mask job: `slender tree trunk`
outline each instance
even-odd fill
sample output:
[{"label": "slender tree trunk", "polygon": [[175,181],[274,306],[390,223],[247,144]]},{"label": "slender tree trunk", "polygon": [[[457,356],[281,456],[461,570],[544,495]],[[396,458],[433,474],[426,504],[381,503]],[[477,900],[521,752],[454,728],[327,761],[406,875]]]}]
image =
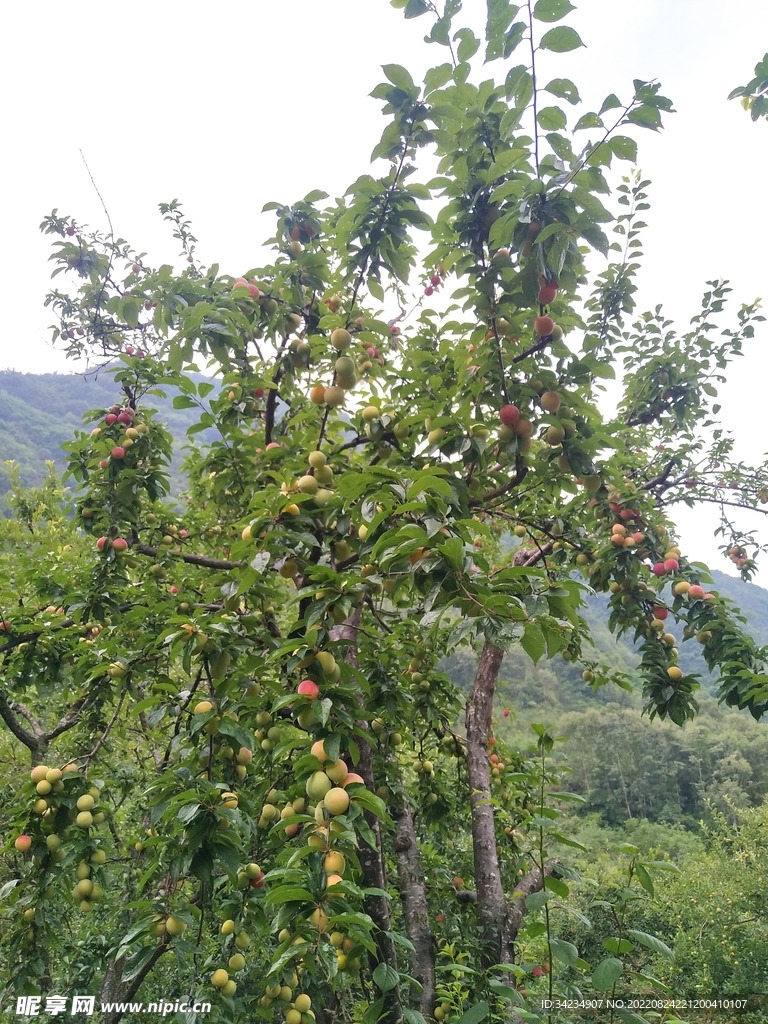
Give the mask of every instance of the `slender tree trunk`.
[{"label": "slender tree trunk", "polygon": [[407,935],[414,947],[411,959],[411,972],[422,987],[419,1003],[420,1012],[429,1019],[433,1015],[435,999],[435,976],[434,939],[430,924],[424,874],[420,860],[412,813],[408,802],[404,799],[398,812],[394,843],[397,860],[404,919]]},{"label": "slender tree trunk", "polygon": [[481,964],[488,965],[507,961],[507,951],[504,945],[506,910],[497,850],[493,807],[491,793],[488,748],[495,686],[503,655],[502,649],[486,641],[481,653],[472,691],[466,707],[467,755],[473,842],[474,866],[477,896],[476,911],[481,950]]},{"label": "slender tree trunk", "polygon": [[[384,861],[382,835],[378,817],[366,811],[364,817],[375,838],[375,845],[372,849],[363,838],[358,851],[358,858],[363,874],[363,887],[387,891],[387,881]],[[385,963],[394,970],[398,971],[397,949],[390,936],[391,924],[388,897],[369,895],[364,898],[364,909],[376,925],[373,935],[378,954],[377,963]],[[336,638],[351,641],[346,660],[352,666],[357,667],[357,633],[362,613],[362,601],[350,617],[339,627]],[[385,1013],[380,1019],[381,1024],[402,1024],[403,1019],[399,984],[385,993]],[[364,737],[355,737],[361,754],[357,769],[369,790],[375,790],[371,748],[369,743]],[[361,721],[358,725],[367,730],[368,722]],[[363,696],[359,693],[358,701],[363,707]]]}]

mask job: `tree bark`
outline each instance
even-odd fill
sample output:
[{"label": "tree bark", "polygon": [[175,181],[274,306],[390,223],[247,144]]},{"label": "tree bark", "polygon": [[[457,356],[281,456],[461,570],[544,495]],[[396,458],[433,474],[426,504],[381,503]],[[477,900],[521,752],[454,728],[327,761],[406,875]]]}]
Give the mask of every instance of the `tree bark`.
[{"label": "tree bark", "polygon": [[506,909],[496,844],[494,814],[491,793],[488,750],[495,686],[504,651],[487,641],[481,653],[471,695],[466,707],[467,760],[470,795],[475,879],[477,895],[476,911],[481,951],[481,963],[485,966],[505,962],[509,956],[504,944]]},{"label": "tree bark", "polygon": [[[358,858],[363,874],[363,884],[365,888],[377,888],[387,892],[387,880],[384,862],[382,837],[379,819],[369,812],[365,812],[364,817],[375,838],[375,845],[373,849],[363,838],[358,851]],[[373,936],[378,953],[377,963],[385,963],[397,972],[398,964],[396,947],[390,936],[391,924],[388,897],[369,895],[364,898],[364,910],[372,919],[376,926]],[[361,601],[352,614],[339,628],[334,638],[348,640],[350,644],[346,659],[348,664],[357,667],[357,636],[363,607]],[[361,754],[357,769],[369,791],[375,790],[371,746],[365,738],[358,736],[356,740]],[[386,993],[384,998],[385,1014],[380,1018],[381,1024],[402,1024],[403,1019],[399,984]],[[367,731],[369,723],[360,720],[359,725]],[[361,692],[358,696],[359,705],[363,706],[363,697]]]},{"label": "tree bark", "polygon": [[432,1018],[435,1001],[435,972],[434,939],[430,924],[425,882],[416,837],[413,818],[408,802],[404,799],[398,812],[394,843],[397,860],[404,920],[407,934],[414,948],[411,958],[411,972],[422,987],[418,1008],[424,1017]]}]

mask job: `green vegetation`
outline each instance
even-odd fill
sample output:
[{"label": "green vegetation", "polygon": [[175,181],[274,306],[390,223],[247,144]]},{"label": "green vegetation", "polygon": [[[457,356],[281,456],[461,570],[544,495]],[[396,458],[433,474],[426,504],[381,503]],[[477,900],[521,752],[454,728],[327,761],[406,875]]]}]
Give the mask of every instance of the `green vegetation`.
[{"label": "green vegetation", "polygon": [[[754,578],[761,543],[738,520],[768,503],[768,465],[742,465],[718,416],[717,390],[762,320],[753,303],[726,320],[727,284],[710,281],[699,312],[679,334],[660,311],[636,315],[634,300],[649,182],[611,170],[636,159],[635,131],[659,128],[673,107],[656,83],[637,81],[623,103],[614,93],[568,126],[577,85],[535,74],[541,50],[552,59],[582,46],[567,0],[490,1],[484,40],[457,22],[461,4],[394,0],[407,19],[423,17],[441,60],[419,84],[393,63],[373,93],[388,119],[375,154],[382,175],[361,175],[338,202],[315,190],[291,205],[277,203],[271,262],[236,277],[199,261],[190,225],[176,200],[160,207],[183,252],[181,271],[54,210],[41,225],[52,241],[55,283],[46,300],[67,355],[111,360],[115,377],[65,443],[69,492],[52,471],[33,489],[10,467],[7,517],[0,521],[0,1010],[8,1018],[18,997],[84,990],[107,1003],[98,1024],[134,1023],[124,1005],[160,993],[212,1004],[204,1024],[575,1024],[570,999],[751,996],[737,1022],[760,1024],[766,973],[766,651],[727,595],[736,589],[684,553],[673,516],[679,504],[718,503],[724,552],[746,581]],[[711,1022],[710,1008],[608,1007],[602,1002],[589,1018],[608,1024]],[[183,437],[174,409],[190,414],[186,490],[171,473]],[[300,116],[275,112],[276,160]],[[749,614],[763,614],[765,594],[743,582]],[[532,66],[500,67],[524,39]],[[421,150],[437,159],[439,176],[419,181]],[[607,259],[594,279],[586,257],[590,247]],[[617,376],[614,404],[604,409],[604,382]],[[194,1012],[178,1011],[176,1024],[203,1024]]]}]

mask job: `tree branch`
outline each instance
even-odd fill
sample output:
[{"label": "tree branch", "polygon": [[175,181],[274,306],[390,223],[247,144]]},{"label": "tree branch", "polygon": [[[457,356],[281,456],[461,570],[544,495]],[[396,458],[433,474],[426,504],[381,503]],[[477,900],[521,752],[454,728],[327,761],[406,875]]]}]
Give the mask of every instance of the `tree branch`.
[{"label": "tree branch", "polygon": [[[206,556],[194,554],[182,554],[179,559],[186,563],[214,569],[225,570],[237,569],[243,566],[243,562],[236,562],[228,560],[210,558]],[[132,544],[131,551],[149,557],[156,558],[158,554],[157,549],[143,543]]]},{"label": "tree branch", "polygon": [[39,739],[32,733],[26,730],[20,723],[14,714],[11,705],[7,700],[4,694],[0,691],[0,716],[13,734],[22,743],[29,748],[32,753],[34,759],[41,746]]}]

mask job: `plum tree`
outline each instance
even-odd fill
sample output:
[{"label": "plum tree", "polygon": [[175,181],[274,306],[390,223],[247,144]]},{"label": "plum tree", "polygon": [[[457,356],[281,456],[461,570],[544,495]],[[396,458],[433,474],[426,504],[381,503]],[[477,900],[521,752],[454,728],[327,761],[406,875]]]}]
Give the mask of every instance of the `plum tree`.
[{"label": "plum tree", "polygon": [[[555,827],[562,792],[552,737],[540,726],[535,754],[508,748],[493,735],[495,687],[504,651],[516,644],[535,661],[556,656],[579,664],[585,682],[610,682],[611,665],[595,663],[580,606],[586,582],[610,601],[612,630],[637,637],[646,712],[682,724],[695,715],[697,678],[678,667],[678,645],[695,640],[727,703],[762,717],[768,697],[760,651],[676,540],[674,505],[710,501],[723,511],[723,551],[749,579],[760,546],[726,512],[759,507],[768,492],[768,468],[741,466],[717,419],[712,365],[725,369],[754,334],[756,306],[742,306],[732,328],[715,329],[728,288],[711,282],[691,330],[678,336],[660,311],[636,316],[634,298],[648,185],[637,173],[614,175],[612,163],[635,160],[635,129],[658,128],[671,106],[657,84],[637,81],[625,104],[612,95],[572,126],[599,134],[575,150],[566,112],[543,99],[578,97],[575,84],[500,64],[526,39],[535,61],[581,45],[564,2],[490,3],[484,50],[494,76],[477,85],[469,69],[482,40],[456,22],[459,6],[396,1],[409,17],[436,16],[429,35],[447,57],[417,84],[403,67],[388,64],[375,90],[388,122],[374,154],[385,170],[357,178],[341,202],[314,191],[293,204],[275,203],[274,258],[235,277],[198,262],[191,227],[177,201],[160,206],[183,250],[181,272],[54,212],[44,221],[62,277],[49,297],[57,341],[73,355],[111,362],[116,404],[96,411],[68,445],[74,517],[60,491],[23,498],[3,549],[0,717],[34,766],[7,801],[17,846],[0,978],[23,994],[64,980],[70,960],[59,923],[75,929],[104,1001],[120,1002],[180,971],[214,1003],[213,1021],[371,1022],[509,1021],[544,974],[551,993],[572,993],[579,950],[555,942],[553,920],[569,911],[569,838]],[[151,408],[152,394],[172,387],[176,406],[195,410],[186,494],[168,495],[172,439]],[[441,671],[441,658],[462,646],[477,655],[477,673],[466,694]],[[653,866],[631,857],[628,891],[651,893]],[[591,992],[622,963],[614,956],[592,965]],[[615,409],[603,409],[603,380],[621,377]],[[422,150],[438,159],[437,177],[417,181]],[[424,289],[441,290],[445,313],[424,307]],[[435,955],[462,966],[452,986]],[[529,970],[519,948],[539,942]],[[596,277],[587,247],[607,260]],[[73,883],[82,918],[72,925]]]}]

